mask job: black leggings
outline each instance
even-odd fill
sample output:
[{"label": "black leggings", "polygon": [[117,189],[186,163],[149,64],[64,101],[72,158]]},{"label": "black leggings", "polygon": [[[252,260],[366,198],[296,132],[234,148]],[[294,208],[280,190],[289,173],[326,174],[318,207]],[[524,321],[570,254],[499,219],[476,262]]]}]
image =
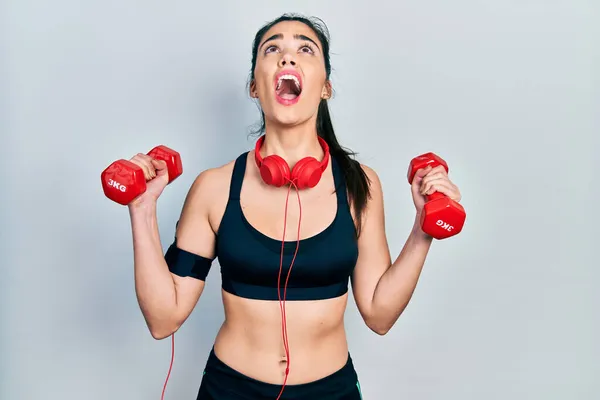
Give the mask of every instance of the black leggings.
[{"label": "black leggings", "polygon": [[[265,383],[246,376],[228,366],[217,358],[213,349],[210,353],[203,376],[198,395],[196,400],[276,400],[281,390],[281,385]],[[293,385],[286,385],[280,400],[361,400],[362,396],[356,372],[351,359],[348,355],[348,361],[341,369],[326,377],[310,383]]]}]

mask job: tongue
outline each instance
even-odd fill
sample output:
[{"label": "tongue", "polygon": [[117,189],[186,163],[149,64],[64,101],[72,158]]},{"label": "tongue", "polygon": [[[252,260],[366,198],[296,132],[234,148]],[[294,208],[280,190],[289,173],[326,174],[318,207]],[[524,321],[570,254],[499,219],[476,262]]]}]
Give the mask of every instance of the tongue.
[{"label": "tongue", "polygon": [[296,98],[297,96],[295,88],[295,83],[291,80],[286,79],[281,82],[281,86],[279,90],[277,90],[277,94],[282,98],[287,100],[291,100]]}]

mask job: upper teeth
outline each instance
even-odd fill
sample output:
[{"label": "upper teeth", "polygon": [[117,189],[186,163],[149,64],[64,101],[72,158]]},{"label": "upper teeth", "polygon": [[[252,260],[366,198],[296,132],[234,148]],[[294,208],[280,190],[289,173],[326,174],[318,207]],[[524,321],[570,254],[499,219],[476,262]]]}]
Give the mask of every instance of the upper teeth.
[{"label": "upper teeth", "polygon": [[290,79],[294,81],[297,89],[300,89],[300,84],[298,78],[294,75],[287,74],[279,77],[277,84],[277,90],[280,89],[282,81],[285,79]]}]

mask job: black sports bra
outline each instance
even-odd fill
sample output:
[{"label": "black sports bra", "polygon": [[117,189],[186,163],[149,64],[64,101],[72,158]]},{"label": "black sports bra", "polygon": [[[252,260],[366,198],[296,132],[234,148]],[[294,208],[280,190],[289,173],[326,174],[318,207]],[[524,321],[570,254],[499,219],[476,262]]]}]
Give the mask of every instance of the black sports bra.
[{"label": "black sports bra", "polygon": [[[277,290],[281,256],[282,242],[265,235],[253,227],[244,216],[240,203],[240,193],[245,173],[248,151],[236,159],[231,181],[228,203],[218,231],[217,240],[217,256],[221,267],[222,287],[225,291],[241,297],[268,300],[278,300]],[[347,199],[345,182],[338,164],[332,157],[332,167],[337,199],[337,211],[333,222],[324,230],[314,236],[300,241],[298,252],[292,268],[287,287],[286,300],[311,300],[337,297],[347,292],[349,279],[357,261],[358,251],[354,222],[351,215]],[[289,241],[284,244],[283,265],[280,288],[282,298],[284,284],[298,241]]]}]

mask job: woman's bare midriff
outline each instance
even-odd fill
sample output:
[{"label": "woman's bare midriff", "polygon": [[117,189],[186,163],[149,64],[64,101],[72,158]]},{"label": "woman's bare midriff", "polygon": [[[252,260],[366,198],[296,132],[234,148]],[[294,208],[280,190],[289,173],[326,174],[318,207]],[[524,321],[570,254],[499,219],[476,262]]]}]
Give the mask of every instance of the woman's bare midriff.
[{"label": "woman's bare midriff", "polygon": [[[238,372],[257,380],[273,384],[282,384],[285,376],[286,362],[286,353],[283,344],[280,305],[279,301],[268,301],[245,299],[223,292],[223,299],[225,311],[225,320],[217,336],[214,347],[215,353],[220,360]],[[348,294],[337,298],[312,301],[286,301],[285,306],[290,357],[290,371],[286,385],[300,384],[314,381],[334,373],[346,364],[348,357],[348,349],[344,325],[344,315]]]}]

